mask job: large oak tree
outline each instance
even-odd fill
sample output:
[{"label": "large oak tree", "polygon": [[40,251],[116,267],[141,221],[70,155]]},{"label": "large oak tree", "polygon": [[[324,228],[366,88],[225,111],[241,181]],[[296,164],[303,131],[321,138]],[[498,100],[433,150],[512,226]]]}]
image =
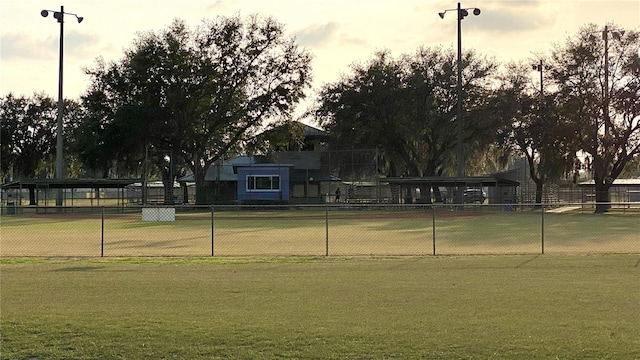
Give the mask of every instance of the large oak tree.
[{"label": "large oak tree", "polygon": [[308,52],[297,47],[294,39],[285,36],[283,26],[271,18],[233,16],[206,20],[198,28],[190,29],[180,20],[176,20],[164,30],[140,34],[121,60],[107,64],[100,59],[95,66],[87,71],[92,80],[91,89],[82,97],[89,112],[83,131],[86,146],[82,156],[85,162],[99,168],[109,166],[111,160],[121,159],[130,166],[140,168],[146,149],[157,152],[173,154],[172,168],[163,172],[164,183],[171,183],[168,174],[179,174],[175,167],[183,166],[195,174],[198,199],[202,200],[205,173],[210,165],[230,152],[236,151],[269,121],[289,118],[295,104],[304,97],[304,91],[310,84],[310,56]]},{"label": "large oak tree", "polygon": [[[387,51],[377,53],[368,63],[352,65],[350,74],[345,75],[337,82],[325,85],[320,93],[315,114],[317,121],[329,132],[332,149],[364,148],[374,148],[378,150],[379,164],[378,168],[382,175],[395,176],[430,176],[451,175],[456,167],[457,126],[456,57],[454,51],[437,48],[420,48],[416,53],[395,58]],[[472,52],[466,52],[463,57],[464,127],[463,139],[467,156],[471,156],[492,142],[496,127],[495,120],[487,110],[487,83],[495,66],[492,61],[483,58]]]},{"label": "large oak tree", "polygon": [[[551,181],[558,180],[572,171],[576,153],[579,147],[573,134],[573,124],[567,124],[558,114],[559,106],[557,96],[552,92],[544,91],[543,86],[539,89],[531,81],[531,67],[521,63],[511,63],[506,66],[504,72],[500,77],[501,83],[499,88],[495,90],[492,102],[494,116],[500,118],[505,127],[497,129],[504,141],[505,148],[524,157],[528,165],[530,179],[536,184],[535,203],[541,205],[544,185]],[[545,83],[545,76],[540,79]],[[544,74],[549,72],[542,69]]]},{"label": "large oak tree", "polygon": [[568,38],[565,44],[557,45],[552,54],[553,64],[553,81],[558,90],[559,103],[562,107],[561,115],[566,122],[573,124],[574,134],[590,162],[595,184],[596,212],[606,212],[610,207],[610,197],[609,190],[614,180],[620,176],[625,166],[640,154],[640,61],[638,51],[640,47],[640,37],[639,32],[627,29],[623,36],[615,25],[609,24],[605,32],[598,26],[592,24],[582,28],[576,36]]}]

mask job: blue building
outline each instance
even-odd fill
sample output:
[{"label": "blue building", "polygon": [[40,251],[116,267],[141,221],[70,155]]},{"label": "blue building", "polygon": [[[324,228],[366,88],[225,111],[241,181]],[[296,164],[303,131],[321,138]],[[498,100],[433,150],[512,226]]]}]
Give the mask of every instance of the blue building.
[{"label": "blue building", "polygon": [[237,200],[238,204],[254,203],[259,202],[276,202],[288,203],[290,199],[290,174],[294,164],[274,164],[266,163],[264,164],[239,164],[233,166],[234,171],[237,175]]}]

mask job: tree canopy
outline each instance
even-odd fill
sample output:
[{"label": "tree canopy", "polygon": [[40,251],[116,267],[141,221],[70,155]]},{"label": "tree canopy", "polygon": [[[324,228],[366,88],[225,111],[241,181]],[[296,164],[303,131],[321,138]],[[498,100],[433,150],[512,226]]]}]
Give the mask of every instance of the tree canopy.
[{"label": "tree canopy", "polygon": [[562,121],[558,115],[559,107],[556,95],[552,92],[544,91],[543,86],[549,67],[543,64],[541,69],[539,64],[537,70],[542,72],[541,77],[542,84],[535,84],[541,87],[537,90],[531,81],[531,67],[521,63],[513,63],[507,65],[504,72],[500,78],[500,86],[493,94],[492,106],[494,110],[494,116],[498,117],[503,125],[498,131],[505,140],[504,145],[506,149],[519,154],[525,158],[528,165],[530,178],[536,185],[535,203],[539,205],[542,201],[543,185],[549,181],[561,179],[565,175],[572,172],[574,161],[579,147],[573,135],[573,124],[568,124]]},{"label": "tree canopy", "polygon": [[[92,80],[90,89],[82,98],[88,112],[86,122],[79,131],[83,133],[83,143],[79,148],[84,162],[97,168],[106,168],[112,160],[122,160],[139,168],[145,148],[159,151],[170,150],[174,157],[171,166],[183,166],[195,174],[197,186],[202,186],[207,169],[213,162],[240,147],[271,121],[290,117],[295,104],[305,96],[304,91],[310,84],[310,54],[296,45],[294,39],[285,37],[283,26],[271,18],[250,17],[246,19],[236,16],[204,21],[197,29],[189,30],[183,21],[176,20],[165,30],[141,34],[120,61],[106,64],[99,59],[95,67],[86,70]],[[165,181],[170,181],[165,171]]]},{"label": "tree canopy", "polygon": [[[439,176],[455,168],[456,128],[456,58],[453,51],[436,48],[420,48],[416,53],[395,59],[386,51],[377,53],[369,63],[352,65],[352,73],[343,77],[335,83],[325,85],[320,93],[315,114],[317,120],[330,134],[333,148],[376,148],[382,160],[380,170],[386,176]],[[473,52],[466,52],[463,61],[464,66],[463,83],[465,116],[464,143],[485,146],[486,136],[495,127],[492,123],[493,119],[486,111],[486,83],[495,67],[493,62],[480,57]],[[478,147],[467,146],[469,151],[479,151]]]},{"label": "tree canopy", "polygon": [[613,182],[622,172],[627,163],[633,160],[640,152],[640,61],[638,51],[640,47],[640,37],[638,31],[628,30],[622,34],[612,23],[604,30],[592,24],[582,28],[575,37],[569,38],[566,43],[557,45],[552,54],[552,74],[553,84],[557,89],[561,120],[573,126],[575,138],[579,141],[581,149],[585,154],[594,178],[597,204],[596,211],[601,212],[608,210],[610,201],[609,190]]},{"label": "tree canopy", "polygon": [[[0,124],[1,163],[0,173],[4,179],[11,173],[14,178],[28,178],[53,176],[55,172],[55,158],[57,119],[57,102],[50,97],[40,93],[36,93],[28,97],[15,95],[10,93],[0,99]],[[65,101],[65,110],[63,123],[68,126],[76,122],[80,115],[81,110],[75,101]],[[65,153],[66,158],[70,158],[74,155]],[[74,162],[64,161],[72,164]]]}]

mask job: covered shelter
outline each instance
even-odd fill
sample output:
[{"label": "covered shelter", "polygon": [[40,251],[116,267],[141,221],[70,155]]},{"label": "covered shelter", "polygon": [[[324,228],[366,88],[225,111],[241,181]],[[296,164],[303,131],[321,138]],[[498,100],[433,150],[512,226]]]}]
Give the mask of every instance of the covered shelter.
[{"label": "covered shelter", "polygon": [[333,175],[327,173],[319,169],[300,169],[292,168],[290,175],[291,198],[290,202],[295,204],[308,203],[323,203],[331,201],[335,201],[335,192],[336,188],[340,187],[341,179]]},{"label": "covered shelter", "polygon": [[[609,190],[611,202],[618,202],[625,203],[640,202],[640,178],[630,179],[614,179]],[[595,203],[595,184],[594,180],[589,180],[578,184],[581,191],[582,203]]]},{"label": "covered shelter", "polygon": [[517,187],[521,184],[517,181],[495,176],[469,176],[467,177],[391,177],[381,178],[380,181],[388,183],[391,193],[392,202],[399,203],[431,203],[435,202],[450,203],[462,202],[456,200],[456,194],[468,189],[478,189],[486,192],[486,196],[485,203],[494,204],[516,204]]},{"label": "covered shelter", "polygon": [[96,206],[111,205],[122,206],[127,202],[133,201],[126,193],[126,187],[135,183],[140,183],[143,179],[103,179],[70,178],[66,179],[27,179],[12,181],[1,185],[4,200],[8,207],[13,206],[54,206],[58,191],[62,190],[63,206]]}]

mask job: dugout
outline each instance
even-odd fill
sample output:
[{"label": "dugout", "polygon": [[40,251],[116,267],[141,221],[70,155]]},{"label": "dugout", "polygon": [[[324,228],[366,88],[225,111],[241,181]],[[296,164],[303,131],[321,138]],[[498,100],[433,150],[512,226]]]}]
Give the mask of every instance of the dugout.
[{"label": "dugout", "polygon": [[[621,203],[627,203],[640,202],[640,178],[633,179],[614,179],[609,189],[610,201],[614,203],[618,202]],[[595,204],[596,193],[594,180],[589,180],[578,184],[581,191],[582,204]]]},{"label": "dugout", "polygon": [[397,203],[457,203],[455,194],[468,189],[481,189],[485,191],[487,195],[485,203],[494,204],[516,204],[517,187],[521,184],[517,181],[493,176],[470,176],[468,177],[387,177],[380,180],[388,183],[392,197],[392,202]]},{"label": "dugout", "polygon": [[38,207],[44,207],[55,206],[58,192],[62,194],[62,205],[66,207],[81,206],[85,207],[112,206],[124,206],[130,199],[127,193],[126,187],[137,182],[141,182],[141,179],[88,179],[74,178],[72,179],[32,179],[12,181],[1,185],[3,206],[5,201],[7,208],[14,208],[23,206]]}]

